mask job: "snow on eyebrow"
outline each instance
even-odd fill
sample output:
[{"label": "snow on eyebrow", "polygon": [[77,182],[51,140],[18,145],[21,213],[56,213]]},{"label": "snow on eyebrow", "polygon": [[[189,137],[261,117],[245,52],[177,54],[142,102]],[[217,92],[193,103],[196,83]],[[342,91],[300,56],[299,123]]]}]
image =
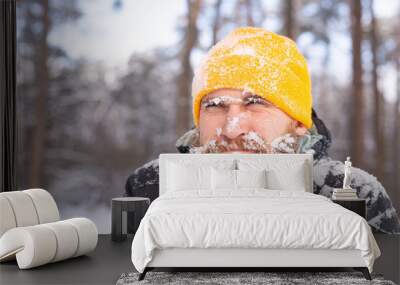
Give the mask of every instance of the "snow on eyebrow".
[{"label": "snow on eyebrow", "polygon": [[207,99],[201,104],[205,104],[207,105],[211,103],[218,105],[222,103],[228,103],[233,102],[242,103],[244,99],[231,96],[226,95],[222,95],[220,96],[215,97],[208,99]]},{"label": "snow on eyebrow", "polygon": [[206,103],[212,103],[218,105],[225,100],[222,99],[224,98],[219,97],[216,97],[212,98],[206,101]]}]

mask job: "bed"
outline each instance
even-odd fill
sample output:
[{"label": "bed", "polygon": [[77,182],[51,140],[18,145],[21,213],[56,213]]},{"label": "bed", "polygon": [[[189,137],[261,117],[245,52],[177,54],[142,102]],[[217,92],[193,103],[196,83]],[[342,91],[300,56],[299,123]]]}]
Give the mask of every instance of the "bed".
[{"label": "bed", "polygon": [[140,274],[139,280],[143,279],[148,271],[155,268],[212,267],[235,268],[244,272],[248,268],[293,267],[350,267],[362,271],[366,278],[370,279],[374,261],[381,254],[367,221],[360,216],[334,203],[330,199],[313,193],[312,165],[313,166],[312,154],[161,154],[159,158],[159,174],[160,196],[151,204],[136,233],[132,243],[132,262]]}]

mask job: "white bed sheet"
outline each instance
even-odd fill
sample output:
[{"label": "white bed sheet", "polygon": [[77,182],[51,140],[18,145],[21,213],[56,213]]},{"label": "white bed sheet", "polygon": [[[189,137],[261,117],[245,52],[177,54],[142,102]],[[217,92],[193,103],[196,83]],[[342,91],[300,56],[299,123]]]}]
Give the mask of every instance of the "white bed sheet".
[{"label": "white bed sheet", "polygon": [[141,273],[152,259],[155,249],[176,248],[269,248],[280,249],[284,248],[299,249],[359,249],[366,265],[372,273],[373,262],[381,254],[369,226],[365,219],[354,213],[334,203],[325,197],[307,192],[257,189],[243,189],[239,191],[221,191],[217,193],[209,193],[202,191],[187,191],[167,193],[154,200],[141,222],[132,244],[132,261],[136,269]]}]

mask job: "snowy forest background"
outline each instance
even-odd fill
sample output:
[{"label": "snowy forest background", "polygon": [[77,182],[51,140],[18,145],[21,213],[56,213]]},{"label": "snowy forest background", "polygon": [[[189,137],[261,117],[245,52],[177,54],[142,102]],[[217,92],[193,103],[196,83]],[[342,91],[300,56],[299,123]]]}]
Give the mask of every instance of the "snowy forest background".
[{"label": "snowy forest background", "polygon": [[400,204],[400,1],[384,0],[222,0],[86,0],[17,0],[17,92],[19,135],[18,187],[22,189],[37,187],[45,188],[53,194],[59,206],[63,219],[82,215],[94,220],[102,233],[110,232],[110,198],[123,195],[126,180],[135,168],[165,152],[175,152],[175,140],[192,126],[190,88],[193,69],[207,50],[236,26],[260,26],[288,36],[295,40],[307,58],[312,75],[314,108],[333,134],[330,156],[341,161],[350,154],[355,165],[377,176],[387,190],[399,212]]}]

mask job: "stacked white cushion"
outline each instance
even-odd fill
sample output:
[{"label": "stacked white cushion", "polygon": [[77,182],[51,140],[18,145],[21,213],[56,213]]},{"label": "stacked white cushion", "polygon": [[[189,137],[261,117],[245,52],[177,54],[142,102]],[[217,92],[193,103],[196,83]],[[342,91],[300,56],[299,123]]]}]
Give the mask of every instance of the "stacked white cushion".
[{"label": "stacked white cushion", "polygon": [[51,262],[54,262],[69,258],[74,256],[77,250],[78,246],[79,239],[78,232],[74,229],[72,225],[66,221],[59,221],[52,223],[44,224],[43,227],[50,229],[52,233],[55,237],[55,239],[60,246],[57,246],[55,254]]},{"label": "stacked white cushion", "polygon": [[0,223],[0,236],[13,227],[17,227],[30,226],[45,223],[57,221],[60,219],[58,208],[53,198],[50,193],[42,189],[28,189],[30,190],[5,192],[0,193],[1,218]]},{"label": "stacked white cushion", "polygon": [[8,199],[0,193],[0,237],[7,231],[17,226],[15,217],[10,203]]},{"label": "stacked white cushion", "polygon": [[28,195],[29,195],[34,204],[37,215],[38,216],[39,224],[48,223],[56,221],[60,219],[58,208],[53,198],[50,193],[42,189],[30,189],[28,190],[19,191]]},{"label": "stacked white cushion", "polygon": [[0,239],[0,260],[7,259],[15,255],[20,269],[26,269],[61,260],[82,255],[91,251],[97,246],[97,229],[93,222],[85,218],[75,218],[70,220],[60,221],[52,223],[26,227],[17,227],[6,232]]},{"label": "stacked white cushion", "polygon": [[5,192],[1,193],[1,196],[7,199],[11,206],[16,224],[17,227],[21,227],[34,225],[39,224],[38,216],[34,205],[32,200],[29,195],[21,191],[15,191],[11,192]]},{"label": "stacked white cushion", "polygon": [[88,219],[84,218],[76,218],[63,221],[59,221],[59,212],[56,204],[52,196],[46,191],[42,189],[30,189],[30,190],[6,192],[0,193],[0,261],[4,261],[17,258],[18,266],[22,269],[36,267],[44,264],[82,255],[91,251],[96,247],[98,235],[97,229],[94,223]]},{"label": "stacked white cushion", "polygon": [[75,229],[77,231],[79,240],[77,249],[73,257],[79,256],[87,253],[95,249],[96,245],[97,245],[98,233],[97,229],[95,225],[91,220],[84,218],[72,218],[74,219],[65,220],[66,223],[70,223]]},{"label": "stacked white cushion", "polygon": [[57,248],[57,243],[53,233],[50,229],[41,225],[35,225],[37,226],[20,227],[14,228],[6,232],[0,239],[0,261],[12,259],[16,257],[19,268],[24,269],[42,265],[50,262],[54,256]]}]

